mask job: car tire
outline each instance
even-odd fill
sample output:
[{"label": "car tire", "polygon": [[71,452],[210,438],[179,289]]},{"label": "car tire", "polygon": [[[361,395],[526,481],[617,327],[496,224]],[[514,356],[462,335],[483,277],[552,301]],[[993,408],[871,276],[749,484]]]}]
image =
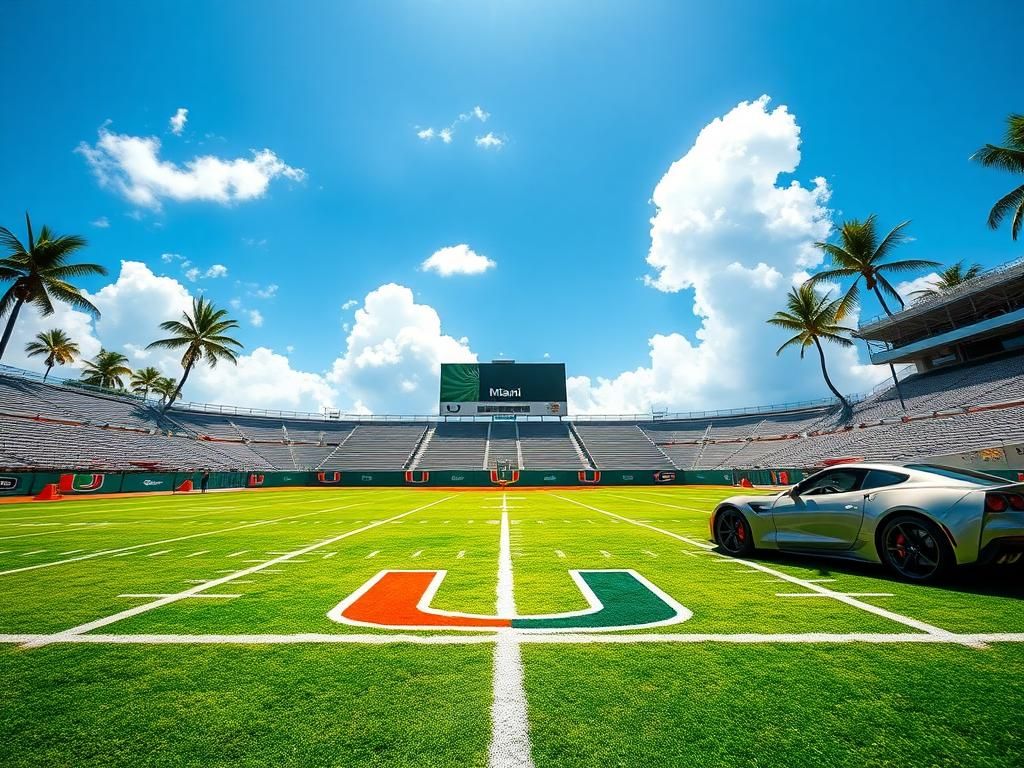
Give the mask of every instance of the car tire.
[{"label": "car tire", "polygon": [[733,507],[726,507],[718,512],[715,518],[715,540],[722,551],[727,554],[734,557],[742,557],[752,554],[754,550],[753,534],[749,524],[741,512]]},{"label": "car tire", "polygon": [[955,562],[955,556],[945,535],[936,524],[926,518],[915,515],[905,514],[886,519],[879,538],[879,554],[882,561],[890,571],[902,580],[921,583],[938,581],[949,573]]}]

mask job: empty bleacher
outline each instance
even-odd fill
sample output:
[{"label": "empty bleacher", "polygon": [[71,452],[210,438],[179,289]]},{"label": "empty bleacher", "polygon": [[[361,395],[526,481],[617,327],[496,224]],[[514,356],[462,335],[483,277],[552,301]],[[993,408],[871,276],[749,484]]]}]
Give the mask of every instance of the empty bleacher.
[{"label": "empty bleacher", "polygon": [[521,468],[520,463],[517,435],[517,426],[515,422],[501,421],[492,422],[489,432],[488,442],[487,461],[486,465],[488,469],[495,468],[500,462],[508,462],[513,468]]},{"label": "empty bleacher", "polygon": [[327,470],[395,470],[407,468],[413,453],[427,428],[427,424],[419,423],[395,422],[384,424],[361,424],[356,426],[346,440],[322,462],[319,468]]},{"label": "empty bleacher", "polygon": [[637,424],[625,423],[602,424],[589,422],[585,424],[577,424],[575,428],[598,469],[671,469],[675,468],[664,453],[657,447]]},{"label": "empty bleacher", "polygon": [[573,442],[567,425],[562,423],[546,422],[535,423],[522,422],[518,426],[523,462],[523,468],[551,470],[556,469],[577,470],[587,468],[580,456]]},{"label": "empty bleacher", "polygon": [[415,468],[424,470],[469,469],[483,469],[484,459],[488,427],[488,423],[474,423],[445,422],[438,424]]}]

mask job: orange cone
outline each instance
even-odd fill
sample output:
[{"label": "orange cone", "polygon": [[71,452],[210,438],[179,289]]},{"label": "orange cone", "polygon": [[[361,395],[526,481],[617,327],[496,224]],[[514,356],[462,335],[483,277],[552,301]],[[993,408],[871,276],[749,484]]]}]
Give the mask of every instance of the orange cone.
[{"label": "orange cone", "polygon": [[190,492],[194,490],[194,486],[192,478],[187,478],[175,489],[179,492]]}]

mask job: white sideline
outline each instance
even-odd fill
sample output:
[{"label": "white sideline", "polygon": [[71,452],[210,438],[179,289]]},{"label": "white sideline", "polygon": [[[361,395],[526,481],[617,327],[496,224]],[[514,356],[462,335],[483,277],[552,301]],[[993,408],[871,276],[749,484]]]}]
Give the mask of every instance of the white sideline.
[{"label": "white sideline", "polygon": [[982,647],[989,644],[1010,643],[1024,643],[1024,633],[991,633],[939,635],[923,633],[781,633],[697,634],[663,633],[640,634],[518,633],[513,629],[493,633],[455,634],[362,634],[350,633],[242,634],[84,634],[80,635],[0,634],[0,644],[14,644],[30,647],[40,644],[70,644],[183,645],[214,644],[237,645],[300,644],[361,644],[374,645],[397,644],[453,645],[493,643],[504,637],[512,637],[519,643],[542,644],[711,644],[715,643],[730,644],[950,644]]},{"label": "white sideline", "polygon": [[[492,731],[488,754],[488,768],[533,768],[523,667],[518,639],[514,630],[499,630],[495,641],[493,675]],[[497,579],[497,614],[503,616],[516,616],[516,610],[514,597],[510,526],[508,514],[507,495],[503,493],[499,541],[499,559]]]},{"label": "white sideline", "polygon": [[[831,590],[818,584],[798,578],[753,561],[729,557],[712,551],[711,554],[729,561],[739,563],[797,585],[806,589],[883,618],[912,627],[928,634],[946,637],[954,637],[953,633],[927,623],[867,603],[845,594]],[[695,540],[649,524],[640,522],[557,494],[551,494],[556,498],[662,534],[709,551],[715,549],[713,545]],[[973,643],[962,641],[966,646]]]},{"label": "white sideline", "polygon": [[211,580],[178,593],[161,598],[48,636],[27,644],[26,647],[37,647],[60,641],[65,638],[84,634],[96,629],[181,600],[192,597],[207,590],[260,571],[270,566],[279,564],[339,541],[431,507],[453,498],[453,496],[447,496],[387,519],[374,522],[360,528],[346,532],[254,566],[237,571],[226,576]]}]

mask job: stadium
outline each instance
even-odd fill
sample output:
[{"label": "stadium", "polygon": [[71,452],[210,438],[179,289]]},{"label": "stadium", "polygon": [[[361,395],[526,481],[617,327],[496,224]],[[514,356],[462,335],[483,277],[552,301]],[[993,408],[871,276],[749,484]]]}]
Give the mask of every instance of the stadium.
[{"label": "stadium", "polygon": [[1020,4],[986,0],[976,7],[795,3],[324,3],[82,4],[45,0],[5,6],[3,82],[13,114],[0,128],[0,489],[0,767],[5,768],[664,768],[1019,768],[1024,762],[1024,305],[1024,119],[1005,98],[1018,91]]}]

